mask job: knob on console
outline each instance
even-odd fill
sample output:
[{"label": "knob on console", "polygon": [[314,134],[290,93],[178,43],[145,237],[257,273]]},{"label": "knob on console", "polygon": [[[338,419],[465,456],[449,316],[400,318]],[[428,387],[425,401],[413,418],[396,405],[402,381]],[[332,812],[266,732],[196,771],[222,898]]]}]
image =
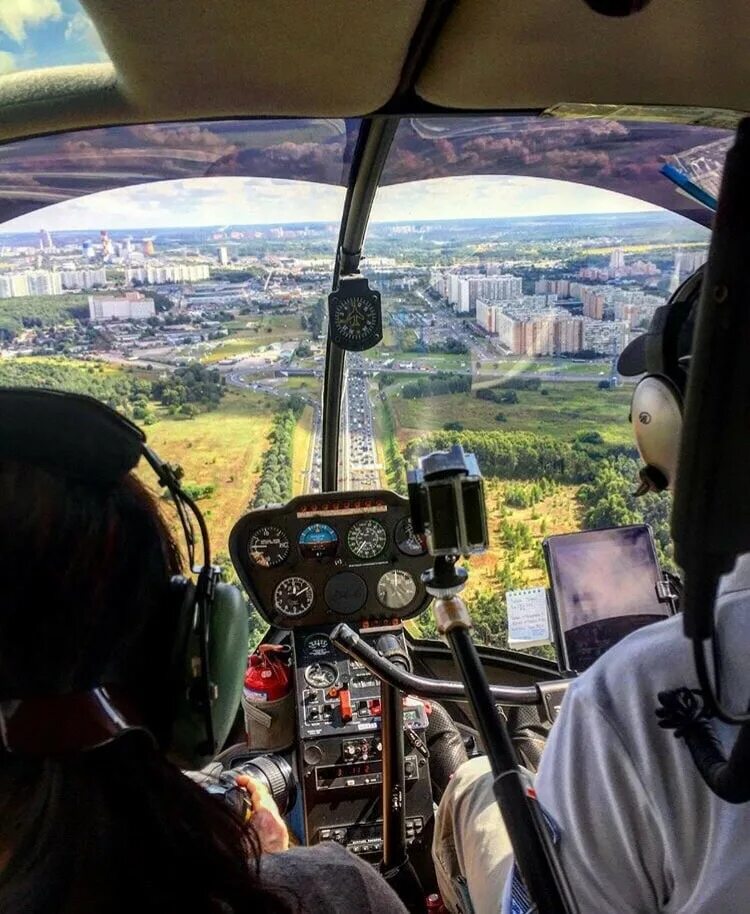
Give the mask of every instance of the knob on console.
[{"label": "knob on console", "polygon": [[323,752],[319,745],[313,743],[305,746],[303,754],[305,763],[310,766],[316,766],[320,764],[323,759]]}]

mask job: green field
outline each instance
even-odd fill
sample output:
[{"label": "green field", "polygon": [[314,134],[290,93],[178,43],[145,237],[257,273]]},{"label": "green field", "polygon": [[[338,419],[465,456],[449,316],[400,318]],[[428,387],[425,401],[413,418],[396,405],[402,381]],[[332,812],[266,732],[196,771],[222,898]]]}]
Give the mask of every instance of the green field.
[{"label": "green field", "polygon": [[[398,436],[402,445],[422,432],[442,429],[447,422],[459,422],[467,430],[529,431],[569,440],[580,432],[598,431],[608,444],[631,443],[632,437],[628,421],[629,406],[632,390],[624,387],[612,390],[599,390],[593,382],[544,382],[540,391],[518,390],[518,404],[506,404],[481,400],[466,394],[456,394],[407,400],[398,395],[401,384],[393,385],[386,390],[398,424]],[[504,423],[496,419],[498,413],[507,417]]]},{"label": "green field", "polygon": [[185,482],[214,486],[214,492],[199,503],[206,517],[214,552],[226,552],[229,533],[234,523],[247,509],[258,479],[261,459],[265,450],[274,412],[278,406],[276,398],[243,391],[230,390],[215,411],[203,413],[190,420],[161,419],[146,429],[150,445],[165,459],[182,466]]}]

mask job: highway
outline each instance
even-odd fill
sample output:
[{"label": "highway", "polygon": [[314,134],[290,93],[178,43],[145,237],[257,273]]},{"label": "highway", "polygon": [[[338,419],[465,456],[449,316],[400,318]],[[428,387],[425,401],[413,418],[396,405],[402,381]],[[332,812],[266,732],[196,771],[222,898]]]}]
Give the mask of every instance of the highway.
[{"label": "highway", "polygon": [[345,374],[345,387],[342,408],[341,440],[339,474],[339,488],[350,490],[381,488],[382,484],[382,468],[378,462],[372,411],[367,378],[363,371],[363,364],[361,355],[348,353]]}]

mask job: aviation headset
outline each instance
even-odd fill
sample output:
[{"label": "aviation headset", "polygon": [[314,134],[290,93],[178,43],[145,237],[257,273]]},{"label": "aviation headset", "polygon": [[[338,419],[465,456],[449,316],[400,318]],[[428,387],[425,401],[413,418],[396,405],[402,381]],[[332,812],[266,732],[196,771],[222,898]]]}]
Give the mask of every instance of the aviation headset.
[{"label": "aviation headset", "polygon": [[687,379],[687,367],[692,339],[694,316],[704,269],[700,268],[677,289],[667,304],[656,309],[647,332],[631,342],[620,355],[617,366],[620,374],[626,376],[645,375],[636,386],[631,401],[630,418],[638,450],[645,465],[640,471],[641,485],[636,494],[663,490],[673,485],[676,476]]},{"label": "aviation headset", "polygon": [[[210,543],[204,519],[194,502],[179,484],[180,472],[162,460],[147,446],[144,432],[120,414],[94,398],[45,389],[11,388],[0,390],[0,457],[35,464],[94,486],[114,488],[144,458],[173,499],[185,537],[191,570],[198,571],[195,582],[180,576],[171,578],[167,628],[172,630],[173,655],[165,658],[169,694],[162,698],[169,711],[161,746],[184,768],[200,767],[213,757],[229,735],[241,697],[248,647],[248,610],[239,589],[219,580],[219,570],[211,565]],[[129,702],[127,694],[115,684],[103,682],[89,691],[45,696],[10,695],[0,675],[0,750],[22,754],[55,755],[96,748],[131,730],[148,731]],[[195,569],[195,535],[190,516],[196,521],[202,546],[202,566]]]}]

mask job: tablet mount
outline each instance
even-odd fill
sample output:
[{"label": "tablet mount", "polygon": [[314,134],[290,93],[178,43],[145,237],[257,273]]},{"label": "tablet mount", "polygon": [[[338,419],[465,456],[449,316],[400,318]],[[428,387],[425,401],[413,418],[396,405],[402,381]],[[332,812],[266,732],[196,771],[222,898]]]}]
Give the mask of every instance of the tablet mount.
[{"label": "tablet mount", "polygon": [[419,467],[408,472],[408,487],[414,532],[425,537],[429,553],[434,559],[433,566],[421,575],[429,594],[435,598],[433,608],[438,632],[446,638],[466,688],[483,745],[487,753],[493,776],[493,791],[510,838],[517,867],[539,914],[574,914],[577,908],[565,875],[560,866],[547,825],[526,776],[520,768],[505,720],[498,712],[478,654],[470,634],[472,623],[469,611],[459,595],[468,580],[468,570],[455,565],[460,557],[485,552],[489,544],[483,481],[475,456],[464,452],[459,444],[444,452],[437,452],[421,458]]}]

